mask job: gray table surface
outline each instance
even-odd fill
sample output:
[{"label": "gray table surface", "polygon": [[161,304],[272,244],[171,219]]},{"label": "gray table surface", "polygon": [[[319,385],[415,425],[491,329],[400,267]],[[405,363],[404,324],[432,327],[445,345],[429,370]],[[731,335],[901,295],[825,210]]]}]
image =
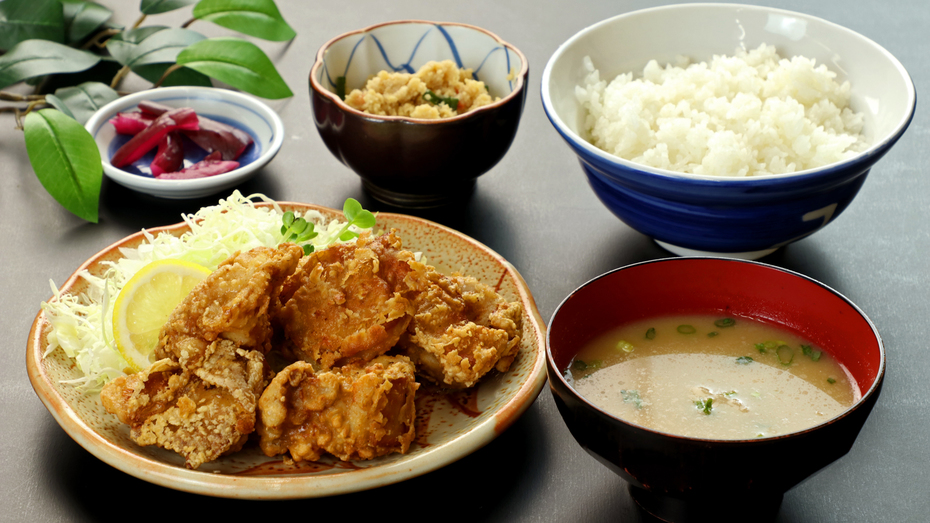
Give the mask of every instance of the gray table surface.
[{"label": "gray table surface", "polygon": [[[151,485],[108,466],[77,445],[54,421],[32,389],[25,370],[26,337],[40,302],[50,297],[49,278],[61,284],[79,264],[105,246],[140,229],[178,222],[180,215],[216,202],[216,198],[178,202],[151,199],[104,180],[100,224],[88,224],[66,212],[42,188],[29,165],[22,136],[7,113],[0,124],[0,227],[5,246],[0,249],[0,330],[6,339],[0,348],[0,521],[108,521],[208,515],[217,521],[258,518],[381,518],[392,514],[466,521],[647,521],[630,497],[622,480],[601,466],[575,443],[557,412],[548,387],[519,421],[491,444],[445,468],[402,483],[365,492],[329,498],[278,502],[239,501],[197,496]],[[474,0],[468,3],[418,0],[331,2],[279,0],[278,6],[299,35],[289,44],[261,43],[296,95],[270,104],[283,116],[287,136],[280,154],[259,176],[238,188],[244,193],[261,192],[273,198],[340,207],[346,197],[356,197],[370,210],[391,210],[366,196],[358,178],[328,152],[313,125],[306,81],[313,55],[324,42],[338,34],[383,21],[412,18],[470,23],[489,29],[524,51],[530,63],[529,95],[518,134],[507,156],[479,181],[472,197],[460,208],[414,213],[460,230],[497,250],[521,271],[547,321],[560,301],[579,284],[614,267],[670,255],[647,238],[626,226],[606,210],[589,189],[575,157],[550,125],[541,108],[539,82],[545,64],[558,45],[582,28],[614,15],[662,3],[644,0],[581,0],[557,2]],[[926,174],[930,128],[927,107],[919,105],[912,125],[894,149],[874,169],[848,211],[828,227],[761,260],[814,277],[841,292],[860,306],[877,325],[887,348],[888,364],[884,390],[851,453],[785,495],[778,521],[930,521],[930,364],[927,327],[930,316],[930,179]],[[930,46],[923,28],[930,27],[930,5],[924,0],[773,0],[760,3],[819,16],[861,33],[888,49],[909,71],[919,91],[930,82]],[[138,17],[138,1],[110,2],[117,22],[129,25]],[[178,26],[190,16],[189,9],[150,18],[147,22]],[[226,34],[224,30],[200,22],[194,28],[210,35]],[[131,77],[123,87],[138,90],[148,85]],[[718,501],[726,500],[726,485],[721,485]]]}]

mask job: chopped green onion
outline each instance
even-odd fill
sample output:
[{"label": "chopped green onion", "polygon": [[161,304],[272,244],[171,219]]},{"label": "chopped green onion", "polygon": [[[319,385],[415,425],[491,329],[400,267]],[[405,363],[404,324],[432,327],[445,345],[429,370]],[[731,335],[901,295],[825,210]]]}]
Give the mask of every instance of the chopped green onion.
[{"label": "chopped green onion", "polygon": [[582,360],[575,360],[572,364],[572,369],[578,371],[583,371],[587,369],[587,363]]},{"label": "chopped green onion", "polygon": [[714,321],[714,325],[719,328],[724,328],[731,327],[735,325],[735,320],[731,318],[725,318]]},{"label": "chopped green onion", "polygon": [[693,326],[685,324],[686,325],[680,325],[677,327],[677,331],[682,334],[693,334],[697,331],[696,330]]},{"label": "chopped green onion", "polygon": [[769,351],[773,351],[777,349],[781,345],[785,345],[785,342],[777,340],[771,340],[761,343],[756,343],[755,347],[757,351],[764,354]]},{"label": "chopped green onion", "polygon": [[458,99],[453,97],[445,97],[438,95],[430,90],[427,90],[422,97],[428,102],[435,105],[442,103],[446,105],[453,110],[457,110],[458,104]]},{"label": "chopped green onion", "polygon": [[699,410],[703,411],[705,415],[710,415],[712,410],[713,398],[707,398],[703,400],[697,400],[694,402],[698,409]]},{"label": "chopped green onion", "polygon": [[655,339],[656,335],[656,331],[655,328],[650,328],[646,331],[645,338],[650,340]]},{"label": "chopped green onion", "polygon": [[822,351],[814,349],[809,345],[801,345],[801,348],[804,355],[809,356],[812,361],[817,362],[820,358],[822,354]]},{"label": "chopped green onion", "polygon": [[625,352],[629,353],[634,351],[634,346],[630,343],[624,340],[619,340],[616,345],[616,350]]},{"label": "chopped green onion", "polygon": [[719,333],[715,331],[712,331],[707,334],[707,337],[711,338],[717,336]]},{"label": "chopped green onion", "polygon": [[742,356],[735,359],[737,364],[747,365],[755,360],[748,356]]},{"label": "chopped green onion", "polygon": [[335,86],[335,90],[336,94],[341,100],[345,100],[346,94],[346,80],[345,76],[340,76],[336,78]]},{"label": "chopped green onion", "polygon": [[734,391],[729,391],[724,393],[724,397],[725,396],[729,398],[735,396],[737,393],[737,391],[733,390]]},{"label": "chopped green onion", "polygon": [[636,409],[642,409],[643,405],[642,398],[637,390],[620,390],[622,398],[625,403],[632,403]]},{"label": "chopped green onion", "polygon": [[832,377],[828,377],[827,380],[827,382],[831,384],[835,384],[836,383],[836,379]]},{"label": "chopped green onion", "polygon": [[792,348],[787,345],[781,345],[777,347],[775,352],[779,362],[784,366],[790,365],[792,361],[794,356],[794,352]]}]

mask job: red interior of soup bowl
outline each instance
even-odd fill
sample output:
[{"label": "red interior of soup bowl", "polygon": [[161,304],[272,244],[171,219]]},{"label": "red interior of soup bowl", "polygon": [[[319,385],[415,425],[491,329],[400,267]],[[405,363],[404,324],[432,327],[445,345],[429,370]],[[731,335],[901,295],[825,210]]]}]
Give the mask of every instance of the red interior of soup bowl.
[{"label": "red interior of soup bowl", "polygon": [[578,351],[589,341],[608,330],[624,323],[663,315],[720,313],[732,316],[750,318],[778,325],[791,330],[827,351],[851,373],[863,396],[873,387],[883,368],[883,351],[879,335],[873,324],[858,307],[837,292],[814,280],[793,272],[757,262],[717,258],[674,258],[646,262],[614,270],[590,281],[574,292],[559,306],[550,323],[548,349],[557,368],[563,372]]}]

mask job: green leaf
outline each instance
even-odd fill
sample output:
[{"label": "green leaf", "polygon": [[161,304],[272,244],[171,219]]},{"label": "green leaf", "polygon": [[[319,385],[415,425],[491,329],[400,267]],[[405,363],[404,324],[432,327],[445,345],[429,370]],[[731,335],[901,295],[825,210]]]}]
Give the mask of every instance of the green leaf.
[{"label": "green leaf", "polygon": [[129,29],[113,36],[107,41],[107,49],[113,58],[123,65],[127,63],[138,44],[151,35],[169,28],[166,26],[146,26],[133,29]]},{"label": "green leaf", "polygon": [[296,33],[284,20],[273,0],[201,0],[193,9],[194,18],[211,22],[226,28],[231,29],[252,36],[273,41],[286,41],[295,37]]},{"label": "green leaf", "polygon": [[[161,86],[165,87],[174,86],[192,86],[213,87],[211,79],[207,76],[186,67],[182,67],[174,71],[170,74],[162,81]],[[133,68],[133,71],[140,76],[153,83],[157,82],[163,75],[168,68],[174,64],[164,63],[162,64],[149,64]]]},{"label": "green leaf", "polygon": [[347,198],[344,204],[343,211],[344,215],[349,222],[352,222],[354,219],[363,209],[361,205],[358,201],[353,198]]},{"label": "green leaf", "polygon": [[68,105],[54,94],[46,94],[45,97],[45,101],[69,117],[75,119],[74,115],[67,106]]},{"label": "green leaf", "polygon": [[25,139],[28,156],[38,178],[49,194],[68,210],[83,219],[96,223],[98,219],[99,196],[102,178],[102,165],[99,151],[93,137],[81,124],[55,109],[44,109],[27,115],[24,123]]},{"label": "green leaf", "polygon": [[94,2],[83,0],[60,0],[63,6],[64,22],[64,32],[66,41],[72,43],[79,42],[90,35],[110,19],[112,13],[109,9]]},{"label": "green leaf", "polygon": [[[112,37],[107,43],[107,47],[113,57],[124,65],[130,65],[135,73],[153,83],[160,79],[168,67],[173,65],[178,53],[187,46],[206,37],[197,32],[183,29],[173,29],[163,26],[146,26],[125,31]],[[180,68],[172,73],[162,82],[161,86],[172,86],[179,85],[212,87],[212,82],[209,77],[188,68]]]},{"label": "green leaf", "polygon": [[260,48],[249,42],[239,38],[229,37],[219,37],[199,41],[189,46],[178,54],[177,63],[188,67],[236,88],[264,98],[277,99],[293,96],[293,94],[279,74],[271,61]]},{"label": "green leaf", "polygon": [[374,227],[376,223],[376,219],[370,211],[366,210],[362,210],[354,219],[354,223],[357,227],[365,229]]},{"label": "green leaf", "polygon": [[158,14],[178,9],[196,2],[196,0],[142,0],[139,8],[142,13],[146,15]]},{"label": "green leaf", "polygon": [[100,61],[100,57],[86,51],[76,49],[54,42],[33,39],[20,42],[0,58],[0,88],[6,87],[26,79],[42,75],[83,71],[95,65]]},{"label": "green leaf", "polygon": [[50,100],[50,96],[46,96],[46,100],[61,111],[67,114],[83,125],[102,106],[118,98],[119,94],[107,85],[99,82],[86,82],[77,86],[57,89],[54,95],[55,99],[63,105],[64,109],[54,101]]},{"label": "green leaf", "polygon": [[31,39],[39,39],[52,41],[60,43],[64,42],[64,21],[62,4],[57,0],[2,0],[0,4],[0,50],[7,50],[12,48],[20,42]]},{"label": "green leaf", "polygon": [[126,61],[122,63],[133,68],[144,65],[156,63],[174,63],[179,53],[192,44],[205,39],[203,35],[197,32],[185,29],[178,29],[168,28],[154,33],[144,38],[133,48]]}]

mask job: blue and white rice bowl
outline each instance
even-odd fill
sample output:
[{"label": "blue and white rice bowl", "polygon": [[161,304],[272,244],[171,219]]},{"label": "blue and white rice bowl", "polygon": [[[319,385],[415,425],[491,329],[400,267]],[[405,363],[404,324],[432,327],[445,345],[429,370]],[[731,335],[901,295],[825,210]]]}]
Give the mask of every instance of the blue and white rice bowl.
[{"label": "blue and white rice bowl", "polygon": [[[283,143],[284,127],[281,118],[268,106],[253,96],[228,89],[201,87],[164,87],[135,93],[120,98],[100,108],[84,125],[97,142],[105,175],[117,183],[136,191],[167,199],[186,199],[203,197],[227,191],[251,178],[278,153]],[[123,169],[112,166],[110,159],[118,145],[128,140],[126,136],[118,135],[109,120],[121,112],[134,111],[139,103],[146,100],[175,108],[190,107],[199,115],[239,128],[252,136],[253,142],[238,159],[240,166],[232,171],[204,178],[176,180],[162,180],[154,178],[144,165],[146,157]],[[185,167],[193,162],[185,151]]]},{"label": "blue and white rice bowl", "polygon": [[[818,230],[842,214],[862,186],[872,166],[897,142],[911,121],[917,103],[914,85],[901,63],[875,42],[846,28],[812,16],[773,8],[730,4],[689,4],[666,6],[624,14],[587,27],[560,46],[547,63],[542,79],[542,102],[551,123],[578,156],[592,189],[609,210],[631,227],[655,239],[663,248],[680,255],[709,254],[754,260]],[[665,65],[682,54],[695,61],[707,61],[714,55],[732,55],[737,48],[754,49],[763,43],[775,46],[782,57],[805,56],[837,72],[837,82],[849,81],[852,89],[850,108],[864,115],[864,133],[868,148],[843,162],[789,174],[773,174],[738,178],[680,173],[633,163],[597,148],[583,137],[586,112],[576,97],[575,87],[585,82],[584,57],[589,55],[605,80],[630,71],[641,71],[650,59]]]}]

